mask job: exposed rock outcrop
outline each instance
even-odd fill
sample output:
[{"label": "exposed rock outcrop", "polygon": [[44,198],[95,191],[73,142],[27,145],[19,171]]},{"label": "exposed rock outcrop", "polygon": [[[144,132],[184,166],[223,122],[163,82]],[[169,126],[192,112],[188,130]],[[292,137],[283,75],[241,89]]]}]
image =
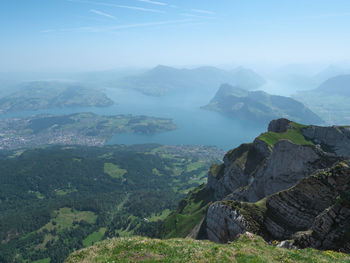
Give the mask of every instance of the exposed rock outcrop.
[{"label": "exposed rock outcrop", "polygon": [[211,169],[208,175],[208,183],[207,187],[214,190],[216,200],[220,200],[229,195],[228,199],[255,202],[269,195],[288,188],[294,185],[299,181],[317,170],[329,167],[341,158],[323,151],[318,147],[310,145],[297,145],[288,140],[280,140],[272,148],[265,142],[257,138],[252,144],[244,144],[234,150],[227,153],[224,158],[224,163],[215,169]]},{"label": "exposed rock outcrop", "polygon": [[211,190],[216,201],[209,206],[205,219],[208,239],[218,242],[226,242],[235,239],[238,235],[247,231],[262,235],[266,240],[288,240],[288,246],[311,247],[322,249],[339,249],[350,252],[350,173],[349,164],[346,160],[350,157],[350,127],[324,127],[299,125],[283,119],[270,122],[269,133],[259,136],[252,144],[244,144],[226,154],[222,165],[213,165],[208,175],[207,189]]},{"label": "exposed rock outcrop", "polygon": [[238,210],[233,210],[231,206],[221,202],[217,202],[209,207],[208,212],[207,223],[207,230],[208,238],[213,241],[218,242],[225,242],[236,239],[239,235],[245,233],[248,227],[248,223],[241,212]]},{"label": "exposed rock outcrop", "polygon": [[338,155],[348,157],[350,158],[350,127],[342,127],[336,126],[328,127],[312,126],[308,126],[302,130],[303,135],[307,138],[311,140],[316,144],[319,144],[324,151],[332,152]]},{"label": "exposed rock outcrop", "polygon": [[289,189],[270,196],[256,204],[244,204],[239,205],[234,201],[220,201],[215,203],[209,207],[207,215],[207,221],[208,237],[214,241],[225,242],[228,240],[233,240],[239,232],[249,231],[263,236],[264,238],[272,240],[294,240],[294,245],[301,247],[312,247],[320,249],[339,249],[346,252],[350,252],[350,171],[348,163],[342,162],[330,169],[317,172],[311,176],[302,180],[295,186]]},{"label": "exposed rock outcrop", "polygon": [[291,121],[287,120],[289,119],[280,118],[282,119],[273,120],[269,123],[268,128],[268,132],[274,132],[281,133],[285,132],[292,127],[289,125]]}]

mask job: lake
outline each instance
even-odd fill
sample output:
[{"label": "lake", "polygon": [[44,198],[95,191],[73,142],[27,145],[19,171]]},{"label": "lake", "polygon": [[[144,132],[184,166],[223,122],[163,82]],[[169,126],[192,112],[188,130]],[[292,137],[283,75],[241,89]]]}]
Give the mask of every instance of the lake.
[{"label": "lake", "polygon": [[159,117],[171,118],[178,127],[178,129],[173,131],[152,135],[128,134],[117,134],[110,139],[108,144],[124,144],[128,145],[132,144],[155,143],[174,145],[202,145],[217,146],[225,150],[231,149],[245,142],[250,142],[261,133],[266,131],[266,125],[257,124],[246,121],[232,119],[224,116],[219,113],[201,109],[200,107],[206,105],[214,95],[209,93],[202,94],[196,93],[175,93],[160,97],[153,97],[144,95],[136,91],[119,89],[114,89],[108,88],[104,92],[117,103],[113,106],[105,108],[89,107],[79,108],[52,109],[27,112],[19,112],[1,115],[1,118],[16,117],[22,117],[40,114],[53,114],[57,115],[81,112],[91,112],[103,115],[125,114],[144,115]]}]

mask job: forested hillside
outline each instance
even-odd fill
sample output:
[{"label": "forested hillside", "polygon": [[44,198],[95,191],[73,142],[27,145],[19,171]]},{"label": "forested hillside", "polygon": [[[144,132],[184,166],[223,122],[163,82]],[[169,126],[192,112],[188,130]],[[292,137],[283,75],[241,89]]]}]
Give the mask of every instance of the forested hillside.
[{"label": "forested hillside", "polygon": [[43,149],[2,153],[0,160],[0,233],[1,237],[0,254],[0,262],[62,262],[73,250],[87,246],[106,237],[127,236],[133,234],[154,237],[158,235],[160,220],[166,217],[188,191],[206,181],[208,168],[211,162],[218,161],[222,156],[222,151],[214,147],[141,145],[137,146],[81,147],[54,147]]}]

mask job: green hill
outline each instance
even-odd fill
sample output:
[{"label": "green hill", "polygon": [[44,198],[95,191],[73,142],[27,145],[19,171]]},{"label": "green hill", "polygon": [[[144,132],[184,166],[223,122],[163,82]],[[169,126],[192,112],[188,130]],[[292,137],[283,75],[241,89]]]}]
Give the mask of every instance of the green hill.
[{"label": "green hill", "polygon": [[315,263],[321,263],[350,262],[350,255],[339,253],[332,251],[319,251],[312,249],[290,249],[280,248],[275,245],[268,245],[262,238],[252,235],[242,235],[238,240],[229,244],[219,244],[207,241],[201,241],[190,239],[171,239],[167,240],[151,239],[140,237],[134,237],[113,239],[104,241],[86,249],[75,252],[67,259],[66,263],[121,262],[179,262],[183,263],[206,262],[269,263],[285,263],[292,262]]},{"label": "green hill", "polygon": [[110,106],[115,103],[105,95],[102,91],[95,89],[84,87],[78,84],[74,83],[54,81],[35,81],[22,84],[16,87],[16,91],[9,94],[1,98],[0,99],[0,113],[5,113],[17,111],[29,111],[54,108],[79,107],[91,107],[89,106],[102,107]]}]

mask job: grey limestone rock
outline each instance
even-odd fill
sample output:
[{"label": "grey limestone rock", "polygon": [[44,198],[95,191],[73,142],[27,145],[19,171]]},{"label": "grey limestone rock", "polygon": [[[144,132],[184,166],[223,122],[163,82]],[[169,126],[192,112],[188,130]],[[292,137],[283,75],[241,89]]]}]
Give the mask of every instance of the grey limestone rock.
[{"label": "grey limestone rock", "polygon": [[[216,202],[209,206],[206,217],[206,231],[209,239],[218,242],[226,242],[234,239],[240,234],[255,228],[266,239],[291,240],[299,247],[312,247],[322,249],[341,249],[345,251],[350,251],[350,187],[350,169],[348,163],[343,161],[350,157],[350,127],[329,127],[305,126],[298,129],[306,139],[311,141],[316,145],[299,145],[287,140],[280,140],[272,146],[258,138],[252,143],[243,145],[229,152],[225,155],[223,164],[215,166],[209,171],[207,188],[214,192]],[[269,132],[282,133],[293,128],[289,120],[283,119],[270,122]],[[250,212],[228,204],[236,201],[242,201],[252,203],[259,201],[260,205],[251,204],[253,208]],[[263,214],[263,220],[250,220],[257,214],[248,214],[256,210]],[[262,208],[260,200],[264,200]],[[287,241],[286,246],[290,245]]]},{"label": "grey limestone rock", "polygon": [[248,224],[243,215],[238,211],[234,210],[229,206],[225,204],[220,202],[216,202],[210,206],[208,210],[206,219],[207,225],[207,232],[209,240],[220,242],[224,243],[237,238],[241,234],[246,233]]}]

